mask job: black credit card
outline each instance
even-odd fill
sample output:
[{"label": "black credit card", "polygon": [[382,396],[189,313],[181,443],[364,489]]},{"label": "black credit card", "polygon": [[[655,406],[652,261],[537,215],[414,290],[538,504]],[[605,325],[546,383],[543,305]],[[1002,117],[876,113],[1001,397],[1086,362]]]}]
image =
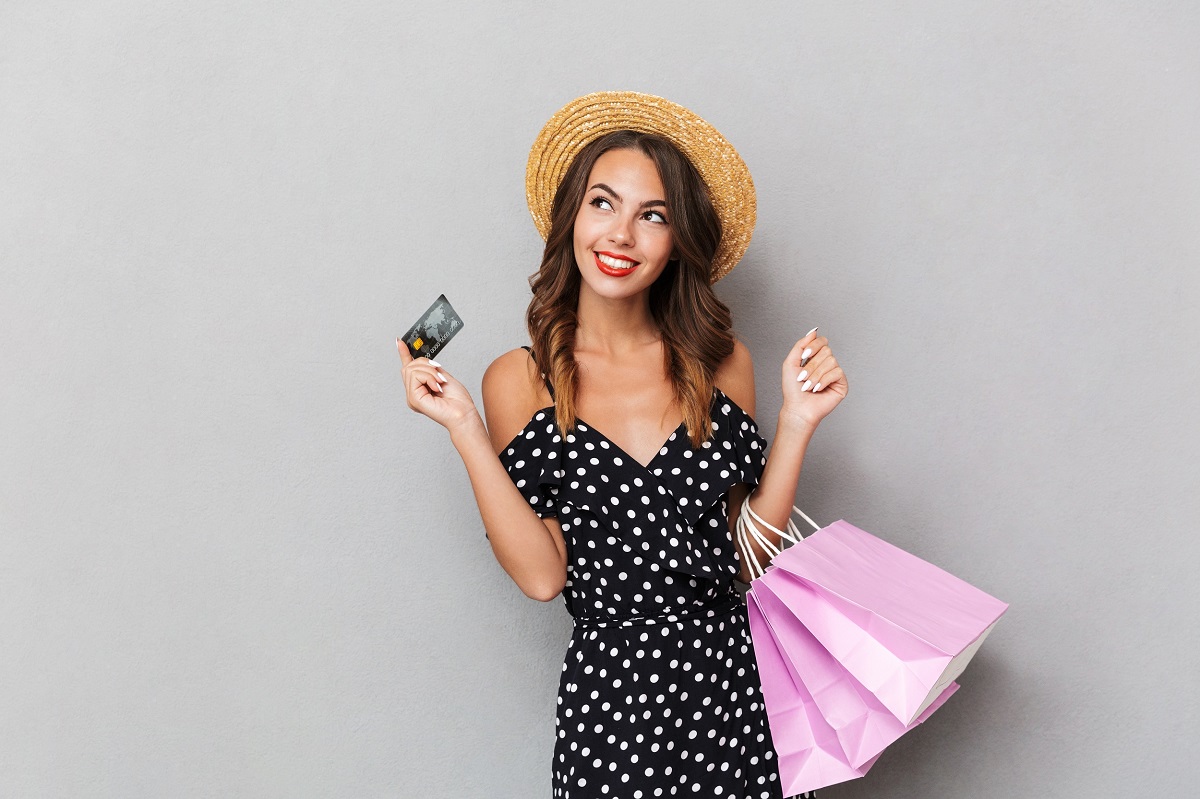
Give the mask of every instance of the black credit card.
[{"label": "black credit card", "polygon": [[450,340],[463,326],[462,319],[454,310],[443,293],[403,337],[413,358],[424,357],[432,359],[441,351]]}]

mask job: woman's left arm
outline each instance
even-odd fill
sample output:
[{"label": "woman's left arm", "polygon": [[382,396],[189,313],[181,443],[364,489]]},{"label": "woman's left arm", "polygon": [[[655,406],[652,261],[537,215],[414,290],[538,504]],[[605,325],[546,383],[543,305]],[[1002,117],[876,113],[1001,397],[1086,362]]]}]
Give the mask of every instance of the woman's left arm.
[{"label": "woman's left arm", "polygon": [[[783,403],[779,414],[776,432],[761,479],[750,495],[750,506],[754,513],[776,528],[783,530],[791,514],[804,456],[813,434],[820,423],[847,394],[848,386],[845,375],[824,338],[814,329],[798,341],[782,364],[782,383]],[[730,526],[732,530],[749,487],[740,485],[731,490],[729,502]],[[755,555],[760,563],[766,563],[770,558],[754,543]],[[749,583],[751,575],[743,557],[741,579]],[[780,537],[768,530],[762,530],[768,540],[777,545]],[[752,405],[747,411],[753,415]]]}]

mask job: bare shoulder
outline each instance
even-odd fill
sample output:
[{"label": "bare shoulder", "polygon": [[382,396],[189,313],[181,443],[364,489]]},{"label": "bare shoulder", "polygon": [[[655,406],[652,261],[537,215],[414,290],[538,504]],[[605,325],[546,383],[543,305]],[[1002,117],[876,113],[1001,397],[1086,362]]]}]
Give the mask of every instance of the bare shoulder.
[{"label": "bare shoulder", "polygon": [[739,340],[735,339],[733,352],[721,363],[714,378],[715,385],[749,415],[754,416],[756,399],[753,361],[748,348]]},{"label": "bare shoulder", "polygon": [[520,347],[500,355],[489,366],[482,377],[482,393],[485,421],[494,450],[499,453],[529,421],[536,411],[549,405],[549,398],[535,364],[527,351]]}]

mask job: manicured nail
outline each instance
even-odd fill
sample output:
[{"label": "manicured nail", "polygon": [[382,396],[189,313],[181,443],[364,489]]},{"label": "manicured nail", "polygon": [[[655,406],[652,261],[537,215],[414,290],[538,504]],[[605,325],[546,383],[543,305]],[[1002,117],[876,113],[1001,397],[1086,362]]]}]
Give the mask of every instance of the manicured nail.
[{"label": "manicured nail", "polygon": [[808,374],[806,369],[800,372],[797,377],[797,382],[801,381],[807,378]]},{"label": "manicured nail", "polygon": [[822,384],[818,383],[812,389],[813,393],[817,392],[822,388]]},{"label": "manicured nail", "polygon": [[433,366],[441,368],[441,364],[435,361],[431,360],[428,362]]},{"label": "manicured nail", "polygon": [[818,330],[818,327],[814,327],[814,328],[810,330],[807,334],[805,334],[804,338],[806,338],[810,335],[811,335]]},{"label": "manicured nail", "polygon": [[806,360],[811,357],[812,353],[812,348],[807,348],[803,351],[801,356],[802,360]]},{"label": "manicured nail", "polygon": [[438,380],[443,383],[448,381],[448,379],[444,375],[439,372],[435,373]]},{"label": "manicured nail", "polygon": [[811,380],[804,383],[800,391],[808,391],[811,387],[813,385]]}]

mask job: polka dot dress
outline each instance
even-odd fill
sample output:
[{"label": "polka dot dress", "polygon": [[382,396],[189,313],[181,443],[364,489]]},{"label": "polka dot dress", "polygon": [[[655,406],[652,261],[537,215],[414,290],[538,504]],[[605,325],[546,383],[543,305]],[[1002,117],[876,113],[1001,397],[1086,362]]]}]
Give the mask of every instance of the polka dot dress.
[{"label": "polka dot dress", "polygon": [[713,389],[711,437],[694,451],[682,423],[647,465],[638,463],[586,422],[579,421],[571,435],[560,436],[551,407],[538,411],[500,456],[511,477],[539,516],[558,516],[566,542],[569,574],[563,594],[575,624],[560,680],[553,765],[553,796],[562,799],[639,799],[664,796],[781,799],[778,775],[744,605],[732,582],[741,567],[728,523],[727,492],[736,483],[756,484],[765,464],[765,444],[751,418],[721,391]]}]

